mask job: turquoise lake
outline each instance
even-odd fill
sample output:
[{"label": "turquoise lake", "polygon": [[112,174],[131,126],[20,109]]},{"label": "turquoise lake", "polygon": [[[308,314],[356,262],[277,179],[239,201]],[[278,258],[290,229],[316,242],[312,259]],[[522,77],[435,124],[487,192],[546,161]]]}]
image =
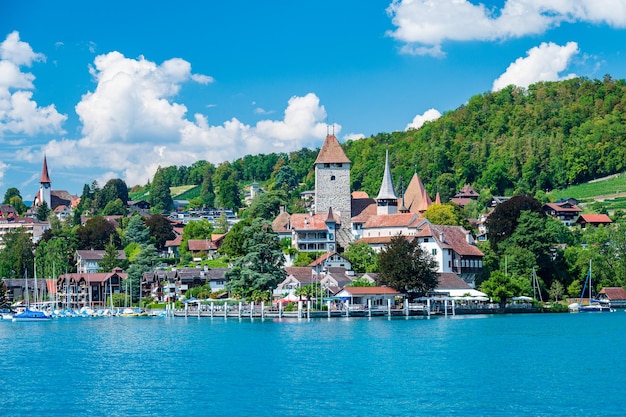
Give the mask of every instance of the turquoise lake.
[{"label": "turquoise lake", "polygon": [[1,367],[0,416],[280,416],[593,416],[626,416],[626,312],[619,310],[613,313],[538,314],[438,317],[277,320],[205,318],[60,318],[47,323],[0,322]]}]

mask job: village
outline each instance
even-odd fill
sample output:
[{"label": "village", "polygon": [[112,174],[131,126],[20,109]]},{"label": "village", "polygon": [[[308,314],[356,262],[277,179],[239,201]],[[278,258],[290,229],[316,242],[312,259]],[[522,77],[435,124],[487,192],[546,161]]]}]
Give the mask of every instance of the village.
[{"label": "village", "polygon": [[[533,282],[533,297],[518,295],[501,305],[476,288],[476,278],[482,273],[484,255],[475,242],[487,239],[486,214],[477,220],[477,237],[461,226],[433,224],[421,215],[433,204],[441,204],[438,194],[431,200],[416,172],[401,196],[396,196],[387,152],[379,194],[374,199],[361,191],[350,192],[350,163],[335,136],[328,134],[315,162],[315,190],[301,194],[310,212],[291,214],[284,210],[272,221],[272,228],[281,240],[288,240],[293,250],[284,254],[285,279],[272,289],[267,301],[256,306],[253,301],[238,299],[228,292],[227,268],[216,268],[200,265],[201,260],[217,258],[226,234],[212,234],[210,238],[186,240],[187,248],[198,265],[194,267],[179,267],[163,264],[144,272],[138,289],[131,288],[127,273],[121,267],[105,272],[100,265],[106,250],[75,250],[76,272],[63,272],[54,277],[12,277],[3,279],[13,305],[18,306],[26,300],[37,301],[50,312],[73,315],[120,314],[122,310],[113,306],[113,295],[139,292],[138,308],[126,305],[126,315],[147,314],[143,307],[149,304],[163,306],[155,314],[213,316],[303,316],[386,315],[489,313],[501,311],[526,312],[539,311],[531,301],[542,298],[539,283]],[[438,285],[418,300],[408,300],[404,292],[381,284],[377,273],[354,272],[350,260],[337,250],[355,243],[364,243],[378,254],[398,235],[418,242],[423,251],[435,261]],[[18,217],[10,206],[1,206],[0,237],[15,228],[25,228],[36,243],[50,226],[49,222],[36,220],[36,208],[45,203],[61,221],[71,216],[76,197],[65,191],[53,191],[45,157],[39,191],[32,206],[24,217]],[[229,208],[193,211],[173,211],[167,218],[176,237],[165,242],[163,257],[178,259],[185,224],[203,219],[213,222],[224,216],[232,227],[239,219]],[[577,225],[587,226],[610,225],[609,216],[583,214],[572,199],[544,205],[544,211],[567,226]],[[626,302],[626,291],[620,288],[606,288],[598,297],[619,306]],[[467,184],[452,199],[460,207],[478,197],[478,193]],[[307,266],[292,266],[294,251],[316,253],[316,259]],[[149,216],[150,204],[146,201],[129,201],[130,214]],[[210,292],[205,301],[186,295],[196,287],[209,287]],[[118,227],[122,216],[106,216],[106,220]],[[256,184],[250,191],[250,200],[262,191]],[[508,200],[508,197],[494,197],[493,206]],[[304,286],[314,287],[315,294],[301,292]],[[125,259],[125,251],[118,250],[119,259]]]}]

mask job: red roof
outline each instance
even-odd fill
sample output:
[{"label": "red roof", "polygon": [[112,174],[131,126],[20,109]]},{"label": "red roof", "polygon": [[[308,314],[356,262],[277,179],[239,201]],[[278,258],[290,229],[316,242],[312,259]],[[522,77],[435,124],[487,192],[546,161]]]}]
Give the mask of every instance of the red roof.
[{"label": "red roof", "polygon": [[356,287],[346,286],[343,290],[353,295],[381,295],[379,294],[388,295],[386,294],[393,295],[401,295],[401,293],[394,289],[390,287],[381,286],[363,287]]},{"label": "red roof", "polygon": [[40,178],[40,183],[51,183],[51,181],[49,177],[47,163],[46,157],[44,154],[44,159],[43,163],[41,179]]},{"label": "red roof", "polygon": [[581,214],[578,219],[576,223],[582,223],[582,222],[586,223],[601,224],[608,224],[612,223],[612,221],[607,214]]},{"label": "red roof", "polygon": [[616,300],[626,300],[626,290],[625,290],[621,287],[604,287],[600,292],[600,294],[605,294],[609,300],[615,301]]},{"label": "red roof", "polygon": [[424,221],[424,219],[419,217],[416,213],[397,213],[399,214],[379,215],[373,215],[369,217],[365,223],[364,228],[368,229],[371,228],[404,227],[416,227],[419,223]]},{"label": "red roof", "polygon": [[325,140],[321,148],[316,160],[313,164],[328,163],[348,163],[352,162],[346,156],[337,139],[334,135],[328,135]]},{"label": "red roof", "polygon": [[327,213],[318,213],[313,215],[307,214],[297,213],[291,215],[290,220],[291,226],[294,230],[298,231],[319,230],[327,230],[328,228],[326,221],[328,217]]}]

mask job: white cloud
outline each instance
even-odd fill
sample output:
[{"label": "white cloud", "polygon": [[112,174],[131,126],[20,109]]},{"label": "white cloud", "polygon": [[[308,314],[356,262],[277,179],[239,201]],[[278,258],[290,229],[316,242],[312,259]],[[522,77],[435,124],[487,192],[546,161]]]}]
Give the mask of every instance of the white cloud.
[{"label": "white cloud", "polygon": [[613,27],[626,28],[626,0],[507,0],[502,9],[490,8],[464,0],[394,0],[386,10],[396,28],[387,35],[407,44],[400,50],[405,53],[424,55],[443,56],[440,46],[444,41],[469,41],[476,40],[487,41],[507,39],[542,33],[563,23],[586,22],[597,24],[607,24]]},{"label": "white cloud", "polygon": [[3,185],[3,181],[4,175],[6,171],[9,167],[10,166],[2,161],[0,161],[0,185]]},{"label": "white cloud", "polygon": [[22,72],[20,66],[30,67],[33,62],[46,60],[44,56],[33,51],[29,44],[20,41],[19,32],[11,32],[0,45],[0,138],[5,132],[20,133],[32,136],[42,133],[63,133],[62,125],[68,117],[57,112],[54,105],[49,105],[45,107],[38,107],[37,103],[31,98],[33,94],[30,90],[34,89],[34,74]]},{"label": "white cloud", "polygon": [[511,63],[505,72],[493,82],[493,91],[497,91],[511,84],[525,88],[536,82],[543,81],[557,81],[575,77],[576,74],[558,75],[566,69],[573,56],[579,52],[578,46],[576,42],[568,42],[564,47],[553,43],[543,43],[527,51],[527,56],[518,58],[515,62]]},{"label": "white cloud", "polygon": [[[247,125],[235,118],[216,126],[210,125],[205,115],[196,114],[189,118],[186,105],[173,101],[184,83],[199,80],[191,74],[191,64],[179,58],[170,59],[159,65],[142,57],[136,59],[126,58],[117,51],[95,57],[91,72],[97,85],[93,91],[85,94],[76,106],[76,111],[83,124],[81,138],[77,140],[64,139],[51,141],[45,148],[46,155],[56,163],[67,167],[91,167],[109,171],[103,178],[121,177],[130,185],[145,184],[154,174],[158,166],[189,165],[198,160],[205,159],[216,164],[248,154],[286,152],[312,146],[319,146],[329,128],[323,121],[326,117],[326,113],[317,96],[311,93],[301,97],[292,97],[288,102],[282,120],[263,120],[254,125]],[[339,133],[341,126],[335,125],[334,130]]]},{"label": "white cloud", "polygon": [[414,129],[418,129],[422,127],[425,122],[435,120],[441,117],[441,113],[437,109],[432,108],[428,110],[422,115],[416,115],[411,123],[406,126],[405,130]]},{"label": "white cloud", "polygon": [[345,135],[344,135],[343,139],[346,140],[357,140],[364,139],[365,137],[365,135],[361,133],[350,133]]}]

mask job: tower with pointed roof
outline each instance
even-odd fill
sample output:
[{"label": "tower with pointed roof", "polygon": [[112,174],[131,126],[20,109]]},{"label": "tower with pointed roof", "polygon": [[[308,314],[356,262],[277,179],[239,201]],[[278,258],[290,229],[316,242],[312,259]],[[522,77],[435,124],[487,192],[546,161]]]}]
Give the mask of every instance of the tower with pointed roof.
[{"label": "tower with pointed roof", "polygon": [[376,198],[377,206],[377,215],[394,214],[398,213],[398,198],[395,193],[389,164],[389,154],[387,148],[386,155],[384,172],[380,190]]},{"label": "tower with pointed roof", "polygon": [[50,209],[52,208],[51,195],[51,182],[48,171],[47,162],[46,156],[44,155],[43,165],[42,170],[42,174],[40,180],[39,201],[39,205],[42,205],[44,201]]},{"label": "tower with pointed roof", "polygon": [[334,135],[328,134],[314,163],[315,173],[315,213],[328,213],[332,209],[333,216],[339,220],[337,225],[336,236],[337,242],[345,248],[351,240],[351,203],[350,180],[350,166],[351,162],[346,156],[337,139]]}]

